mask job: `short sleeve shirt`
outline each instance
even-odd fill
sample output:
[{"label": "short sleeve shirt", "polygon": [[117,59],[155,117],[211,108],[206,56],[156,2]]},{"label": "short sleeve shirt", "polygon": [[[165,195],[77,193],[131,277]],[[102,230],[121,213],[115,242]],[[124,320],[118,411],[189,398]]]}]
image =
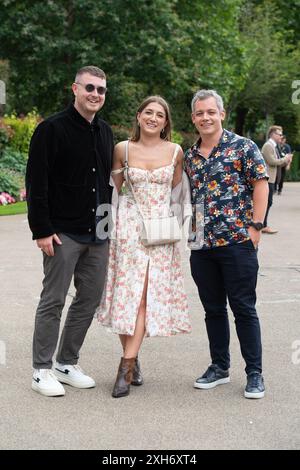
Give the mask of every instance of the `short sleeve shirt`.
[{"label": "short sleeve shirt", "polygon": [[208,158],[202,156],[199,149],[201,142],[200,138],[185,154],[184,167],[189,177],[191,188],[193,215],[192,231],[190,239],[190,249],[207,249],[239,243],[248,240],[249,236],[247,228],[252,218],[253,212],[252,194],[254,181],[268,178],[265,162],[256,144],[249,139],[240,136],[234,133],[224,130],[218,145],[214,147]]}]

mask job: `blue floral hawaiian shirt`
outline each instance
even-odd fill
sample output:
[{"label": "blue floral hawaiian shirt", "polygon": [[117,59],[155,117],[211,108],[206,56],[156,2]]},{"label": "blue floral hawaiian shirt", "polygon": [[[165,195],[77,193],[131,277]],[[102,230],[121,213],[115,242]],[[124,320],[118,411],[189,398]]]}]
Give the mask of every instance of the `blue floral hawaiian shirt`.
[{"label": "blue floral hawaiian shirt", "polygon": [[224,130],[218,145],[214,147],[210,155],[207,159],[200,154],[199,147],[201,142],[200,138],[185,154],[184,167],[190,181],[193,211],[192,230],[189,243],[191,249],[207,249],[239,243],[248,240],[249,236],[247,228],[252,218],[253,211],[252,194],[254,181],[268,177],[264,160],[256,144],[250,140],[228,131]]}]

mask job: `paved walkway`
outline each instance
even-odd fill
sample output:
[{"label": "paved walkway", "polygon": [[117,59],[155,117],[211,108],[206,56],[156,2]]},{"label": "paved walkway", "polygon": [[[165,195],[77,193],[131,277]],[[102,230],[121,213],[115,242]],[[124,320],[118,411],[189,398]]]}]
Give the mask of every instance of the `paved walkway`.
[{"label": "paved walkway", "polygon": [[32,241],[25,216],[0,217],[0,400],[1,406],[0,449],[261,449],[300,449],[300,243],[299,239],[300,221],[300,183],[288,183],[281,197],[275,196],[269,222],[280,231],[276,236],[264,235],[259,252],[261,268],[258,283],[258,308],[261,320],[264,349],[264,370],[267,392],[264,400],[247,400],[242,397],[245,380],[242,361],[231,315],[232,338],[231,343],[232,358],[231,383],[209,391],[195,390],[192,385],[195,377],[204,371],[209,362],[208,346],[203,318],[204,314],[189,272],[188,253],[184,255],[183,262],[193,324],[192,335],[146,339],[140,356],[145,379],[144,387],[133,388],[129,397],[117,400],[110,396],[119,360],[120,350],[117,337],[109,335],[95,321],[90,329],[82,350],[80,364],[97,380],[97,388],[89,390],[79,390],[66,386],[66,397],[47,398],[31,391],[31,343],[34,315],[41,287],[41,254]]}]

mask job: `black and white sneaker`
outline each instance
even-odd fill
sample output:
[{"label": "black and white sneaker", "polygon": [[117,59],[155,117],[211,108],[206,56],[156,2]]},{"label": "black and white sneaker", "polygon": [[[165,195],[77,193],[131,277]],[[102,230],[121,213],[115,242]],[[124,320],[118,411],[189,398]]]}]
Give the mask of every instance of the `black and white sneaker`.
[{"label": "black and white sneaker", "polygon": [[92,388],[96,385],[94,380],[83,372],[79,365],[69,365],[61,364],[57,362],[55,365],[54,372],[58,380],[63,383],[68,384],[74,387],[83,389],[88,388]]},{"label": "black and white sneaker", "polygon": [[222,370],[219,366],[215,364],[211,364],[205,373],[195,381],[194,386],[195,388],[204,389],[210,389],[215,387],[218,385],[225,384],[230,382],[229,370]]},{"label": "black and white sneaker", "polygon": [[66,394],[64,388],[58,380],[51,369],[34,369],[32,381],[32,389],[37,392],[45,396],[53,397],[54,396],[62,396]]},{"label": "black and white sneaker", "polygon": [[251,399],[251,398],[256,399],[263,398],[265,394],[265,390],[264,381],[262,374],[258,372],[254,371],[255,372],[250,372],[247,376],[247,384],[245,389],[244,396]]}]

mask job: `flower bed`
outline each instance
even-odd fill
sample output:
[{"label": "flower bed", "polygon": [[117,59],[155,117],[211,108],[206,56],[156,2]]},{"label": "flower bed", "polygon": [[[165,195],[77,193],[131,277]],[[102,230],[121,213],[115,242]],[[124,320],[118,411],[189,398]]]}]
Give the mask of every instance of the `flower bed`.
[{"label": "flower bed", "polygon": [[19,202],[21,203],[26,200],[26,193],[24,188],[25,184],[25,175],[29,144],[31,137],[36,126],[41,119],[34,111],[26,116],[20,118],[14,115],[6,116],[0,119],[0,207],[13,205]]},{"label": "flower bed", "polygon": [[9,193],[3,192],[1,193],[0,194],[0,205],[4,205],[11,204],[16,202],[15,198],[10,195]]},{"label": "flower bed", "polygon": [[[0,205],[4,206],[9,204],[13,204],[17,202],[17,199],[10,194],[6,192],[2,192],[1,194],[0,192]],[[21,202],[26,201],[26,190],[24,189],[22,189],[19,194],[18,201]]]}]

